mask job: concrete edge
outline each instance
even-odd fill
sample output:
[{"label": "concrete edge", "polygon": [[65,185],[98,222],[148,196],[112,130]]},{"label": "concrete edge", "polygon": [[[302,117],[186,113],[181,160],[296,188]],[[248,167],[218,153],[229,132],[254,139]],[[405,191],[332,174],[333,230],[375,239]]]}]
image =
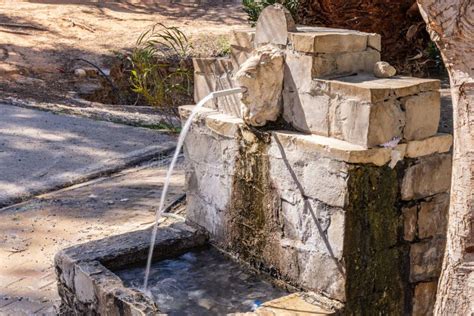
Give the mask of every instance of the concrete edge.
[{"label": "concrete edge", "polygon": [[42,194],[61,189],[115,173],[127,168],[163,155],[169,155],[175,150],[176,146],[175,142],[169,141],[161,145],[148,146],[143,149],[137,150],[127,154],[119,158],[106,160],[78,170],[61,174],[42,184],[40,184],[19,195],[11,196],[0,200],[0,208],[4,208],[11,205],[22,202],[37,195]]}]

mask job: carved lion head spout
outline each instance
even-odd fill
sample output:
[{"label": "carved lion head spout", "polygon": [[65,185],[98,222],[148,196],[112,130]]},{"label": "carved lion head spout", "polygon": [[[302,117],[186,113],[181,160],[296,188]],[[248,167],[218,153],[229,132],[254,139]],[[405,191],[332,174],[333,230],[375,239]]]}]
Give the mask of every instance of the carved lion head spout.
[{"label": "carved lion head spout", "polygon": [[250,58],[243,63],[235,76],[238,85],[244,90],[241,100],[241,113],[242,117],[247,124],[254,126],[264,126],[269,121],[275,121],[281,113],[281,95],[283,82],[284,66],[284,54],[282,50],[270,45],[266,45],[255,50]]}]

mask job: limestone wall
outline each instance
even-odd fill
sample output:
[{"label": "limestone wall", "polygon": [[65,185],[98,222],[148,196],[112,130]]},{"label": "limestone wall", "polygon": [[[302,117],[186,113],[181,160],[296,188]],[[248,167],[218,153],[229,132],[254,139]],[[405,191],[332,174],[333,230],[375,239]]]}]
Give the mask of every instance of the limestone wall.
[{"label": "limestone wall", "polygon": [[[316,135],[306,135],[285,131],[263,132],[246,128],[240,119],[204,108],[195,121],[185,143],[188,191],[188,222],[199,225],[209,231],[213,242],[259,269],[298,287],[315,292],[344,303],[349,313],[373,311],[391,314],[412,313],[418,316],[432,307],[443,250],[450,174],[450,135],[437,135],[421,141],[409,141],[394,148],[380,148],[368,149],[344,141]],[[189,113],[191,107],[181,107],[183,120]],[[400,155],[402,161],[392,160]]]}]

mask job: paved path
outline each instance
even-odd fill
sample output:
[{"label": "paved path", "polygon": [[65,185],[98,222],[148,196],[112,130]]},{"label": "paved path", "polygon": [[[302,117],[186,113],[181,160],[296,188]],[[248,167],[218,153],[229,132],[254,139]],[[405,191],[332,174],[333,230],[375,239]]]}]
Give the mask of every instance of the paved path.
[{"label": "paved path", "polygon": [[[130,169],[117,174],[37,197],[32,200],[0,210],[0,315],[54,315],[54,305],[58,300],[53,262],[54,255],[58,250],[71,245],[133,230],[146,228],[153,223],[154,209],[157,205],[167,167],[161,162],[156,162],[149,165]],[[170,189],[169,202],[183,194],[184,173],[179,167],[172,179]]]},{"label": "paved path", "polygon": [[0,104],[0,206],[5,206],[25,199],[37,194],[46,192],[90,179],[104,173],[108,173],[122,169],[126,166],[147,160],[174,146],[175,136],[159,133],[153,130],[128,126],[71,116],[53,114],[49,112],[37,111],[9,105]]}]

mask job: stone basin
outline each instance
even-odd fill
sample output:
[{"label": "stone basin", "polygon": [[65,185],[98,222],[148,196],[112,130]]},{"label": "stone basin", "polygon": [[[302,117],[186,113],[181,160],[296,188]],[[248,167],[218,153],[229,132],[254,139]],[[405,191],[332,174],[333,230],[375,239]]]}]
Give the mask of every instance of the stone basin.
[{"label": "stone basin", "polygon": [[[256,274],[225,255],[212,246],[201,249],[194,249],[180,256],[156,262],[152,265],[149,283],[149,289],[160,310],[170,315],[208,315],[212,314],[219,315],[240,312],[250,312],[263,302],[288,295],[287,291],[273,285],[267,280]],[[125,287],[139,288],[143,285],[144,271],[143,265],[138,267],[122,269],[114,272],[123,280]]]},{"label": "stone basin", "polygon": [[302,314],[321,315],[334,314],[329,306],[325,307],[316,294],[308,292],[292,293],[295,289],[232,258],[209,244],[207,234],[202,230],[191,227],[181,221],[158,229],[152,267],[150,277],[148,294],[141,290],[151,233],[150,229],[131,232],[71,247],[60,251],[55,258],[55,264],[58,281],[58,290],[61,298],[60,315],[155,315],[159,314],[176,315],[214,315],[237,314],[262,315],[289,308]]}]

